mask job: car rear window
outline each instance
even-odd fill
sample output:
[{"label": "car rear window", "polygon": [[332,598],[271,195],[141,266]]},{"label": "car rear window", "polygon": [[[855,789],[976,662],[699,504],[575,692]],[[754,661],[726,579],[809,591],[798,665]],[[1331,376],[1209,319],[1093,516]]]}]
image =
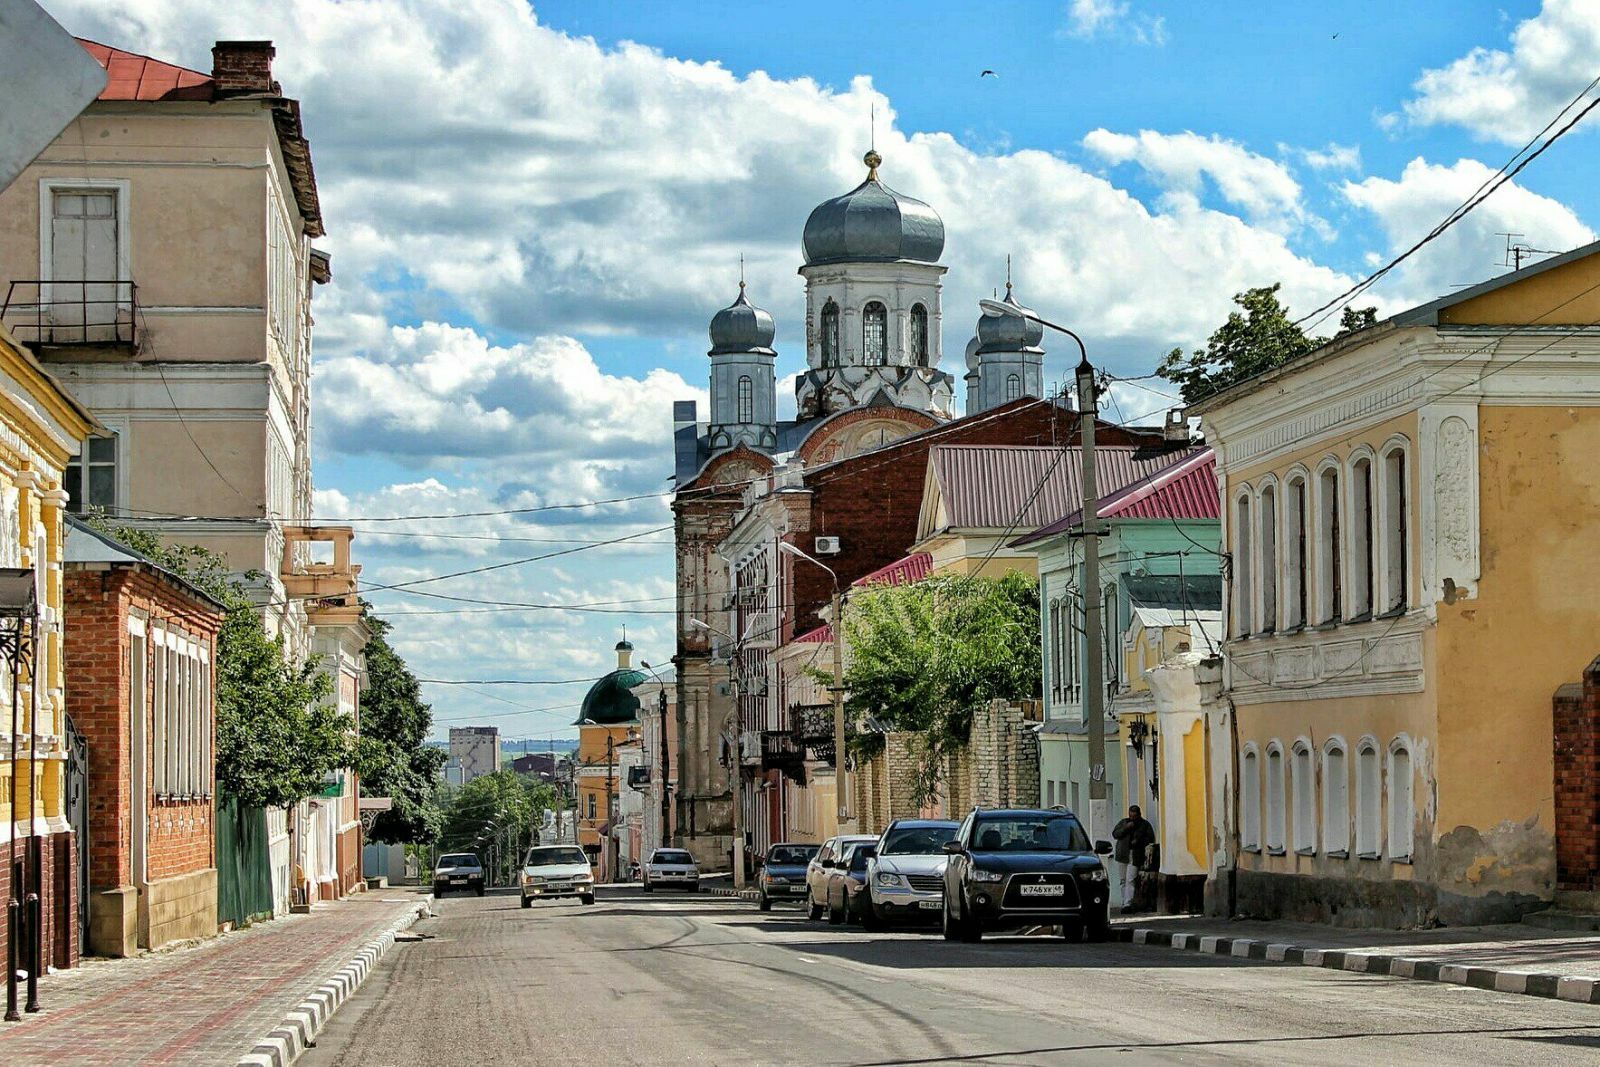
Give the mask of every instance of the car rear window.
[{"label": "car rear window", "polygon": [[694,862],[692,856],[685,851],[657,850],[652,856],[650,862],[661,864],[675,864],[688,865]]},{"label": "car rear window", "polygon": [[438,865],[442,867],[471,867],[482,866],[477,856],[473,854],[447,854],[439,858]]},{"label": "car rear window", "polygon": [[817,846],[776,846],[770,850],[767,861],[771,865],[790,865],[799,866],[808,864],[810,860],[817,852]]}]

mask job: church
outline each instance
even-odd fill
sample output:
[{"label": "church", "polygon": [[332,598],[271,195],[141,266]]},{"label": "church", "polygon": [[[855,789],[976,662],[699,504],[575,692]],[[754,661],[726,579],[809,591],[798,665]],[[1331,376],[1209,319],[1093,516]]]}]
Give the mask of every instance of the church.
[{"label": "church", "polygon": [[[694,400],[674,403],[675,518],[680,755],[676,802],[678,843],[694,852],[703,866],[722,868],[729,861],[734,831],[734,768],[771,758],[741,705],[760,698],[766,671],[740,668],[740,657],[781,643],[792,634],[795,604],[779,603],[788,584],[772,578],[751,585],[721,549],[754,500],[805,492],[804,474],[962,421],[956,416],[956,378],[941,369],[945,224],[932,206],[889,187],[880,176],[883,158],[870,150],[865,178],[855,189],[816,206],[803,229],[806,369],[795,377],[795,419],[779,420],[776,399],[777,325],[740,283],[737,298],[710,319],[710,410],[701,422]],[[1042,396],[1042,328],[1019,317],[981,317],[965,350],[965,416]],[[847,583],[845,560],[837,559],[840,580]],[[1016,304],[1008,282],[1005,299]]]}]

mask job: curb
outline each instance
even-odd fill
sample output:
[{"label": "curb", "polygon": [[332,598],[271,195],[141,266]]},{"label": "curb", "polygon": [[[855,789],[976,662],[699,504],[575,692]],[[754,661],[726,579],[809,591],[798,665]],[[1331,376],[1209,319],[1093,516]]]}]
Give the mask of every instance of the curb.
[{"label": "curb", "polygon": [[249,1053],[238,1060],[235,1067],[288,1067],[315,1043],[315,1039],[344,1001],[358,989],[372,969],[394,943],[397,934],[431,913],[429,906],[422,902],[393,922],[376,938],[366,943],[348,963],[287,1014],[277,1027],[268,1032]]},{"label": "curb", "polygon": [[1254,939],[1194,934],[1138,927],[1120,927],[1114,931],[1114,939],[1136,945],[1161,946],[1200,953],[1467,986],[1499,992],[1543,997],[1587,1004],[1600,1004],[1600,977],[1561,975],[1523,970],[1464,965],[1444,960],[1419,958],[1379,952],[1318,949]]},{"label": "curb", "polygon": [[755,903],[759,901],[759,894],[757,890],[750,889],[738,890],[716,886],[703,886],[702,891],[710,895],[739,899]]}]

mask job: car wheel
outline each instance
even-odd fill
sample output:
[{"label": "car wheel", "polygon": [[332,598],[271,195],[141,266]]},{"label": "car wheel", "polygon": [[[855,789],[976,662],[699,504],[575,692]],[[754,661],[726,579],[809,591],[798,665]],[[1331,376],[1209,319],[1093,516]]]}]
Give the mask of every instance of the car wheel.
[{"label": "car wheel", "polygon": [[524,895],[521,899],[521,908],[531,908],[531,898]]},{"label": "car wheel", "polygon": [[882,925],[870,897],[864,900],[860,913],[860,923],[864,930],[871,932],[880,929]]},{"label": "car wheel", "polygon": [[958,895],[957,908],[961,915],[958,925],[958,940],[967,943],[976,943],[981,942],[983,934],[980,922],[972,917],[965,914],[965,907]]},{"label": "car wheel", "polygon": [[770,912],[772,905],[772,901],[764,894],[760,894],[758,900],[758,907],[761,912]]},{"label": "car wheel", "polygon": [[948,941],[956,941],[961,940],[960,924],[958,918],[952,914],[948,901],[941,911],[942,919],[942,930],[944,939]]},{"label": "car wheel", "polygon": [[830,925],[839,925],[843,923],[844,919],[844,914],[842,910],[834,907],[831,896],[830,896],[827,907],[827,920]]},{"label": "car wheel", "polygon": [[476,889],[476,895],[479,897],[483,897],[485,894],[485,887],[481,885]]},{"label": "car wheel", "polygon": [[446,895],[447,891],[444,887],[438,886],[434,886],[434,895],[437,899],[441,899]]},{"label": "car wheel", "polygon": [[642,884],[642,891],[645,893],[649,893],[653,892],[653,885],[646,879]]},{"label": "car wheel", "polygon": [[581,895],[580,899],[584,905],[593,905],[595,902],[595,897],[593,893]]},{"label": "car wheel", "polygon": [[808,919],[814,921],[820,919],[823,914],[823,908],[808,897]]},{"label": "car wheel", "polygon": [[1066,920],[1061,925],[1061,936],[1064,941],[1071,943],[1078,943],[1083,940],[1084,928],[1083,923],[1078,920]]}]

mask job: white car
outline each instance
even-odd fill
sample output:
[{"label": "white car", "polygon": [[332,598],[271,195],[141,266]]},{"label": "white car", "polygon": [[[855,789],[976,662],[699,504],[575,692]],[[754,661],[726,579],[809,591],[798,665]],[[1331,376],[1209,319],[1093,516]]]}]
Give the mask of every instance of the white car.
[{"label": "white car", "polygon": [[691,892],[697,892],[699,885],[699,873],[697,864],[689,852],[679,849],[658,848],[653,850],[645,862],[642,874],[642,887],[644,892],[652,892],[655,887],[677,886]]},{"label": "white car", "polygon": [[534,899],[577,896],[586,906],[595,902],[594,879],[587,856],[580,848],[570,845],[532,847],[527,853],[520,876],[521,907],[530,908]]}]

